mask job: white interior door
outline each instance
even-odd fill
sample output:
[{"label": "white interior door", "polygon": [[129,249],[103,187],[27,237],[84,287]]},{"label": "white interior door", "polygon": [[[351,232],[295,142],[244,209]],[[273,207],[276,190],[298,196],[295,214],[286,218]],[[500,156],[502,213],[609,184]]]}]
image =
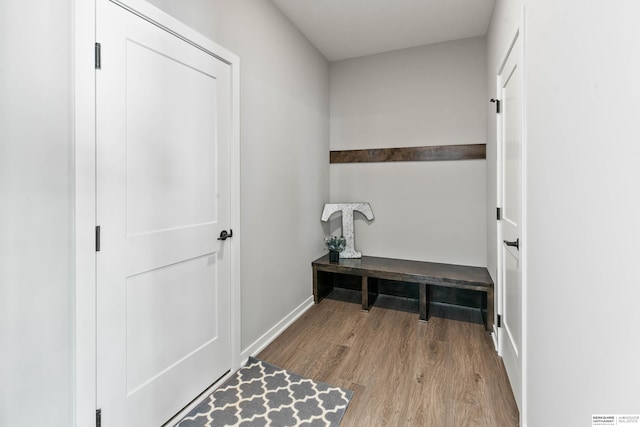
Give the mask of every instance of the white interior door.
[{"label": "white interior door", "polygon": [[519,35],[510,51],[498,76],[498,86],[501,112],[499,113],[501,166],[501,186],[502,218],[500,226],[501,243],[499,252],[501,269],[501,281],[500,312],[502,324],[498,330],[500,350],[516,401],[521,409],[522,387],[522,323],[523,319],[522,304],[522,283],[520,249],[522,210],[522,120],[523,106],[521,44]]},{"label": "white interior door", "polygon": [[97,0],[97,40],[101,45],[101,69],[96,71],[97,151],[97,221],[101,228],[101,245],[97,259],[97,397],[104,427],[160,426],[229,370],[232,365],[230,339],[230,255],[225,242],[217,238],[230,221],[229,151],[231,134],[231,67],[181,38],[107,0]]}]

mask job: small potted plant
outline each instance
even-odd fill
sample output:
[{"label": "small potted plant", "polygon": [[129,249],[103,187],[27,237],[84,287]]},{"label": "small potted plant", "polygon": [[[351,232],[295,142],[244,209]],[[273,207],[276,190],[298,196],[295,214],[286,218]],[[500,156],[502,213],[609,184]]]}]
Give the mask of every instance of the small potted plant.
[{"label": "small potted plant", "polygon": [[332,235],[332,236],[325,237],[325,241],[326,245],[329,250],[329,258],[330,262],[339,262],[339,253],[345,249],[346,243],[346,239],[342,236],[336,236]]}]

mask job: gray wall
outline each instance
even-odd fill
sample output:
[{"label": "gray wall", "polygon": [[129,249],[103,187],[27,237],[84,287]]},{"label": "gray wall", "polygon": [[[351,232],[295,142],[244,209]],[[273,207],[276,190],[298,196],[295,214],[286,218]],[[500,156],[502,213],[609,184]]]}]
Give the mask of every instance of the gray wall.
[{"label": "gray wall", "polygon": [[[484,112],[487,101],[485,37],[480,37],[430,45],[335,62],[331,64],[331,150],[337,150],[486,143],[486,121]],[[486,266],[486,163],[484,159],[463,161],[331,164],[331,202],[370,202],[376,219],[369,224],[362,216],[356,216],[356,248],[367,255]]]},{"label": "gray wall", "polygon": [[67,427],[72,425],[72,358],[73,280],[72,213],[73,193],[71,71],[71,2],[35,0],[26,3],[19,0],[3,0],[0,4],[0,426],[27,426]]},{"label": "gray wall", "polygon": [[[640,113],[640,58],[638,54],[640,3],[629,0],[598,2],[538,0],[526,2],[525,86],[526,94],[527,246],[527,347],[525,370],[528,376],[526,425],[588,425],[592,414],[640,414],[640,342],[638,338],[640,288],[637,277],[640,206],[638,187],[640,180],[640,129],[636,123]],[[498,58],[504,54],[522,10],[510,0],[499,0],[489,34],[489,82],[494,84]],[[495,236],[489,236],[489,251],[496,251]],[[489,130],[496,118],[489,116]],[[489,204],[496,200],[492,192]]]},{"label": "gray wall", "polygon": [[323,205],[329,200],[329,63],[269,1],[241,0],[188,1],[152,0],[153,3],[240,57],[241,65],[240,98],[241,106],[241,229],[242,260],[242,347],[247,348],[308,298],[312,291],[310,262],[323,254],[323,229],[319,220]]}]

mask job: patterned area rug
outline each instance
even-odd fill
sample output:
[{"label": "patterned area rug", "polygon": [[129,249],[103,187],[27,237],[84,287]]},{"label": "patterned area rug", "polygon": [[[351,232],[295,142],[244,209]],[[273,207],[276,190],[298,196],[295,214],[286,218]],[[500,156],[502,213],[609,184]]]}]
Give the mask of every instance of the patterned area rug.
[{"label": "patterned area rug", "polygon": [[177,427],[209,427],[228,426],[251,427],[265,426],[278,427],[293,426],[316,427],[338,427],[354,392],[304,378],[254,358],[250,358],[247,365],[234,374],[229,380],[209,396],[178,423]]}]

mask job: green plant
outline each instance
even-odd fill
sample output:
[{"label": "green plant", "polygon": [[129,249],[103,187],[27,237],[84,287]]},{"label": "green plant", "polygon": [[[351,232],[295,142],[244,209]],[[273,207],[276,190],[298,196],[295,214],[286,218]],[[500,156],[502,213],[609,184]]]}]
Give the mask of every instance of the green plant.
[{"label": "green plant", "polygon": [[329,236],[325,237],[325,243],[329,251],[335,251],[340,252],[344,250],[346,246],[346,239],[342,236],[337,236],[331,235],[333,236]]}]

